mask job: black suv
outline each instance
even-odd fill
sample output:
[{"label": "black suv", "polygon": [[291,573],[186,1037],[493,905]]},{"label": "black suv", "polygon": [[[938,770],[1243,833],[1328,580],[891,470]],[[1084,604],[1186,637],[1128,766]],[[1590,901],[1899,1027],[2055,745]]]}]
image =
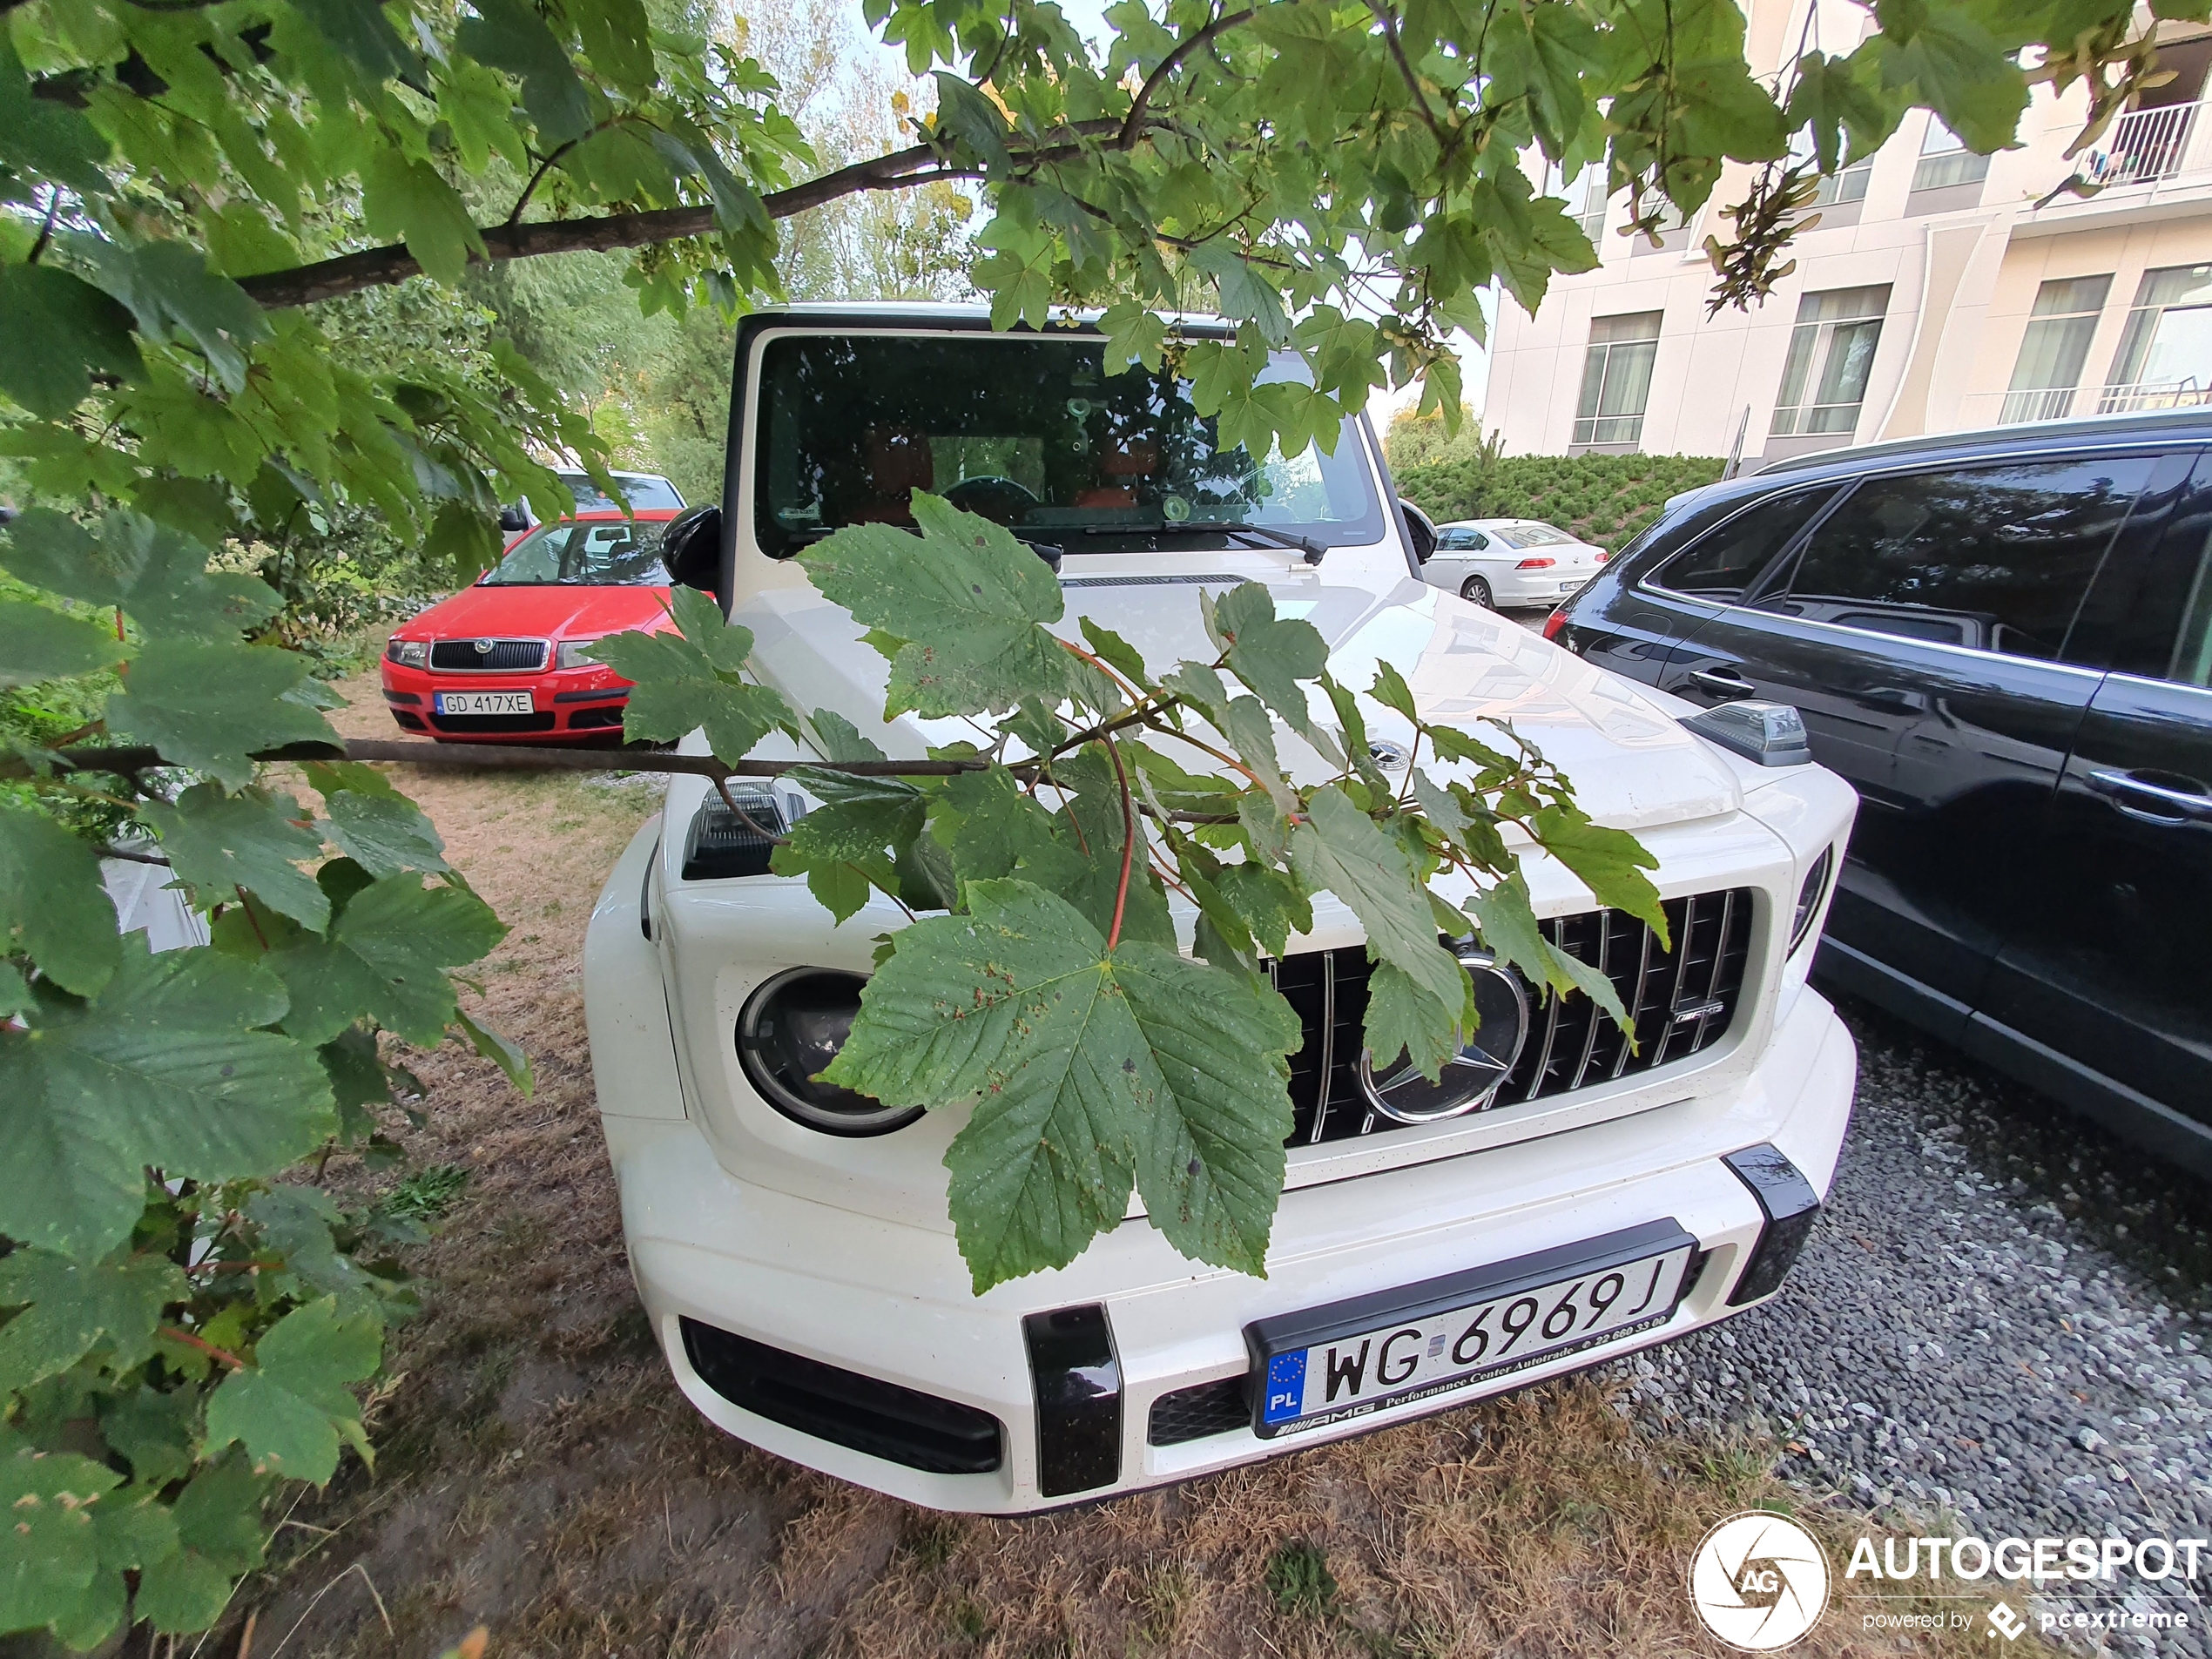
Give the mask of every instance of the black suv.
[{"label": "black suv", "polygon": [[2212,409],[2190,409],[1950,435],[1810,455],[1678,497],[1599,577],[1554,613],[1545,632],[1589,660],[1703,706],[1744,698],[1790,703],[1802,711],[1815,758],[1853,783],[1864,801],[1815,970],[2199,1171],[2212,1175]]}]

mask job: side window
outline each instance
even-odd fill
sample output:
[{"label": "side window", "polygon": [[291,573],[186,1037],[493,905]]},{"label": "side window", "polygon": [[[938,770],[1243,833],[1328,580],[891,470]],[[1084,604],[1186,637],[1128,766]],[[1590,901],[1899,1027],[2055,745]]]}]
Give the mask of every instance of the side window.
[{"label": "side window", "polygon": [[1748,590],[1777,554],[1781,553],[1836,493],[1838,486],[1831,483],[1783,493],[1757,502],[1726,521],[1661,567],[1652,580],[1671,590],[1717,601],[1734,601]]},{"label": "side window", "polygon": [[1447,551],[1459,550],[1466,545],[1467,530],[1455,529],[1445,529],[1439,533],[1437,546],[1439,550]]},{"label": "side window", "polygon": [[2192,590],[2185,610],[2178,644],[2166,678],[2180,684],[2212,688],[2212,545],[2209,543],[2197,568]]},{"label": "side window", "polygon": [[2067,636],[2091,580],[2156,463],[2148,456],[2012,463],[1867,480],[1808,540],[1784,591],[1761,601],[1761,608],[1840,626],[2028,658],[2062,661]]},{"label": "side window", "polygon": [[1485,550],[1490,547],[1491,538],[1485,533],[1476,530],[1465,531],[1466,539],[1463,544],[1467,550],[1475,551]]}]

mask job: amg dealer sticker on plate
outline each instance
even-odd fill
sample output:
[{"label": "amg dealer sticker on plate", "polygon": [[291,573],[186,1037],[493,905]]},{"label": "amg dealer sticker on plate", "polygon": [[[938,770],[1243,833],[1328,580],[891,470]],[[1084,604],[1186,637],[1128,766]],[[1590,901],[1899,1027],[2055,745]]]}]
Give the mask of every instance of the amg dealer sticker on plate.
[{"label": "amg dealer sticker on plate", "polygon": [[1669,1220],[1367,1297],[1252,1324],[1245,1330],[1255,1375],[1263,1380],[1254,1404],[1254,1433],[1263,1438],[1312,1428],[1459,1390],[1497,1376],[1657,1327],[1669,1320],[1690,1278],[1697,1243]]}]

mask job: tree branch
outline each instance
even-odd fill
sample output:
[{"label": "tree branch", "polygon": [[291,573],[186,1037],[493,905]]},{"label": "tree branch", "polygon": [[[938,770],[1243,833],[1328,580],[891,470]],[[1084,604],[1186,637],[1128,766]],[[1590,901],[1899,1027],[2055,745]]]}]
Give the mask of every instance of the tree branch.
[{"label": "tree branch", "polygon": [[[579,219],[478,227],[486,252],[486,263],[580,251],[607,251],[662,243],[708,234],[716,228],[715,209],[701,205]],[[402,281],[421,273],[421,266],[401,243],[359,251],[304,266],[239,279],[239,285],[262,306],[273,308],[302,305]],[[853,165],[759,199],[769,219],[781,219],[851,195],[910,188],[943,179],[981,178],[980,170],[946,165],[940,150],[921,144]],[[1103,119],[1074,124],[1052,135],[1054,143],[1034,152],[1039,157],[1065,150],[1067,138],[1096,138],[1120,132],[1124,123]]]},{"label": "tree branch", "polygon": [[1250,20],[1255,15],[1254,9],[1248,8],[1220,17],[1176,45],[1140,85],[1116,139],[1116,147],[1124,151],[1133,148],[1141,132],[1147,109],[1156,91],[1190,53],[1204,46],[1224,32]]},{"label": "tree branch", "polygon": [[1134,846],[1138,833],[1135,819],[1129,781],[1116,745],[1109,737],[1104,741],[1116,772],[1123,819],[1124,842],[1113,914],[1106,948],[1109,955],[1116,947],[1122,931],[1132,866]]}]

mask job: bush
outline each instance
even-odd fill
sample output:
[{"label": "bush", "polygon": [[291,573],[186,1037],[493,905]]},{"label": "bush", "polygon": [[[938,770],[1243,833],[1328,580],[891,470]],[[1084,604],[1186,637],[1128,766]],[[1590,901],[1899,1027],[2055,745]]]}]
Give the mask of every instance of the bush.
[{"label": "bush", "polygon": [[1608,550],[1616,550],[1652,520],[1669,497],[1718,479],[1726,462],[1716,457],[1629,455],[1490,457],[1476,455],[1406,466],[1394,473],[1399,495],[1440,523],[1468,518],[1525,517],[1546,520]]}]

